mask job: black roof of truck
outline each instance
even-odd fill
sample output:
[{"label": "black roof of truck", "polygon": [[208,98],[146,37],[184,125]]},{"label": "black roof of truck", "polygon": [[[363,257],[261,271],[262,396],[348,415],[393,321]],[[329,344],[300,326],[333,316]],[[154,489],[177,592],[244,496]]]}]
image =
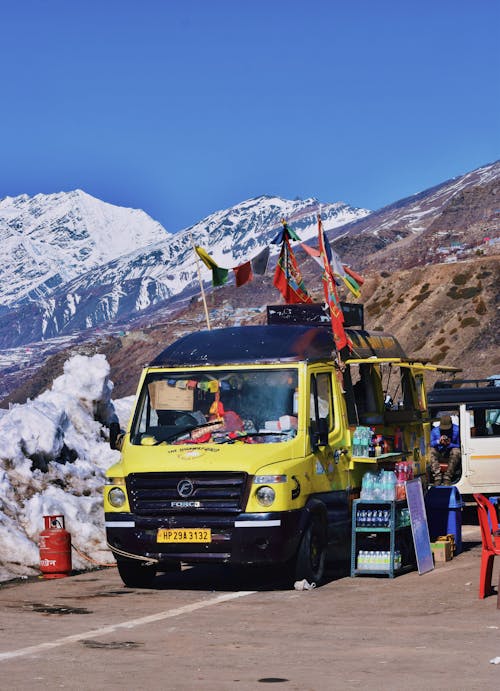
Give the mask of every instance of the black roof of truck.
[{"label": "black roof of truck", "polygon": [[[335,347],[331,328],[300,325],[259,325],[251,326],[232,327],[194,332],[182,337],[166,348],[151,362],[151,366],[174,367],[246,363],[290,361],[315,361],[332,359],[335,353]],[[348,359],[376,357],[385,357],[404,358],[405,355],[399,343],[393,336],[381,333],[373,334],[366,331],[345,329],[353,344],[353,352]]]}]

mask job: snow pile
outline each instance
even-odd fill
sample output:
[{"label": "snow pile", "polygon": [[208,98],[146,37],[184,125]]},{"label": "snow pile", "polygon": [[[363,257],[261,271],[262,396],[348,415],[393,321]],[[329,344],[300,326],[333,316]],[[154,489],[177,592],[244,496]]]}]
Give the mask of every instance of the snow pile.
[{"label": "snow pile", "polygon": [[[117,417],[111,397],[112,385],[109,379],[109,366],[104,355],[89,357],[77,355],[66,362],[63,375],[55,380],[51,390],[22,405],[16,405],[0,416],[0,582],[15,577],[39,574],[38,536],[43,527],[43,515],[64,515],[66,528],[71,534],[72,545],[97,562],[114,563],[113,557],[106,546],[102,502],[102,490],[105,470],[119,459],[119,453],[109,448],[107,424]],[[73,569],[90,568],[91,564],[72,550]]]}]

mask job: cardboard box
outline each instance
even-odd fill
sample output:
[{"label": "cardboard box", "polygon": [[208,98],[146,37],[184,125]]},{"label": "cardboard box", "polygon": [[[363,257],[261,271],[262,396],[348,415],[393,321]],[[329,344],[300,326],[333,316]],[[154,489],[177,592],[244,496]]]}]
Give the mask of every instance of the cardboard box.
[{"label": "cardboard box", "polygon": [[436,542],[448,542],[451,544],[452,554],[455,555],[456,551],[456,545],[455,538],[453,534],[446,534],[448,535],[439,536],[436,538]]},{"label": "cardboard box", "polygon": [[447,541],[438,541],[430,543],[435,562],[446,562],[451,560],[453,556],[452,551],[452,547],[451,542]]},{"label": "cardboard box", "polygon": [[166,381],[161,380],[149,383],[149,390],[152,407],[157,410],[177,410],[192,411],[194,403],[194,393],[192,389],[185,389],[169,386]]}]

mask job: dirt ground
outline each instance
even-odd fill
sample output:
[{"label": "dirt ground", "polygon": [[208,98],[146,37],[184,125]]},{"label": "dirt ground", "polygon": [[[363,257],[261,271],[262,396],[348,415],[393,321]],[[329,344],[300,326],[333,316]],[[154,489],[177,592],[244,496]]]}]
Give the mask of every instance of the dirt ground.
[{"label": "dirt ground", "polygon": [[[496,595],[480,600],[478,594],[481,549],[478,526],[464,514],[463,553],[424,575],[414,571],[393,579],[370,576],[351,578],[344,573],[332,572],[325,586],[304,592],[286,589],[269,580],[269,575],[248,571],[239,574],[222,567],[197,567],[158,577],[152,589],[136,590],[124,588],[115,569],[98,570],[58,580],[34,579],[0,586],[0,688],[19,689],[137,689],[261,689],[270,684],[275,688],[318,691],[334,689],[492,689],[500,687],[500,666],[489,661],[500,655],[500,616]],[[499,565],[495,564],[493,584],[498,584]]]}]

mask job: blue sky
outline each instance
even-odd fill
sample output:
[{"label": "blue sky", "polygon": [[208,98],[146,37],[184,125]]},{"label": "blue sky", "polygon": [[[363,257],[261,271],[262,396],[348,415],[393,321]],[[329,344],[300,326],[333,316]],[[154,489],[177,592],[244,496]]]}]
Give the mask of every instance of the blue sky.
[{"label": "blue sky", "polygon": [[342,201],[372,210],[500,158],[500,53],[498,49],[500,2],[491,0],[204,0],[2,0],[0,196],[80,189],[111,203],[143,209],[174,233],[209,214],[260,194],[274,194],[287,198],[314,196],[324,202]]}]

